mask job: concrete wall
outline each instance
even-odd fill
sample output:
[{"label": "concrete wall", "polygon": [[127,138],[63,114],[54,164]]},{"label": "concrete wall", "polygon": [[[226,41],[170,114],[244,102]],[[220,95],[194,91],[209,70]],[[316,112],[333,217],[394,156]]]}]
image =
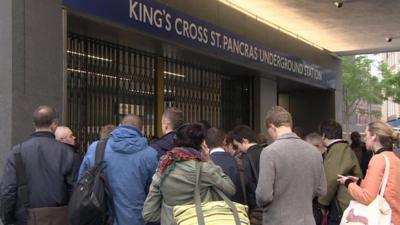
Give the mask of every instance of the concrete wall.
[{"label": "concrete wall", "polygon": [[277,84],[275,80],[273,80],[261,77],[258,77],[255,82],[255,95],[254,104],[255,102],[254,113],[255,117],[254,120],[254,129],[258,132],[262,133],[266,133],[266,128],[264,124],[265,117],[267,113],[271,108],[273,106],[277,105]]},{"label": "concrete wall", "polygon": [[58,112],[61,112],[62,106],[63,53],[62,46],[63,41],[62,30],[62,7],[61,0],[37,0],[33,1],[25,0],[2,0],[0,3],[0,58],[1,78],[0,87],[0,108],[0,165],[4,162],[4,154],[9,151],[11,146],[26,139],[33,132],[32,123],[32,112],[37,106],[47,104],[55,107]]},{"label": "concrete wall", "polygon": [[342,69],[342,64],[340,61],[339,65],[337,65],[338,74],[336,82],[335,99],[335,111],[336,113],[335,118],[339,123],[343,124],[344,119],[343,116],[344,115],[343,110],[343,82]]},{"label": "concrete wall", "polygon": [[11,146],[12,128],[11,130],[12,112],[12,58],[11,60],[12,52],[12,2],[15,0],[2,0],[0,3],[0,66],[1,70],[0,75],[0,121],[0,172],[1,175],[3,170],[4,164],[4,160]]}]

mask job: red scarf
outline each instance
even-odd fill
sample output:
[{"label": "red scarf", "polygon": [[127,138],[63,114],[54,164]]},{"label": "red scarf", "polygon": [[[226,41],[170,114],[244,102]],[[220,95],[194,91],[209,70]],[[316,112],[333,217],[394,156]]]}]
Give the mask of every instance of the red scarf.
[{"label": "red scarf", "polygon": [[201,152],[193,148],[187,147],[176,147],[166,153],[160,160],[160,161],[158,169],[161,174],[163,174],[168,167],[175,162],[179,161],[196,160],[200,161],[204,161]]}]

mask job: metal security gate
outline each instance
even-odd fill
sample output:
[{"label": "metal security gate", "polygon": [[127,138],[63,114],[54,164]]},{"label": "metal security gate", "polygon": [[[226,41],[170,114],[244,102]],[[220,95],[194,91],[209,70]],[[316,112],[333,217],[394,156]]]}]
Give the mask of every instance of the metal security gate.
[{"label": "metal security gate", "polygon": [[223,117],[221,119],[222,123],[221,125],[226,131],[233,129],[237,125],[242,125],[242,124],[252,126],[252,119],[251,115],[252,111],[251,104],[252,106],[251,85],[251,77],[230,77],[224,76],[221,85],[222,90],[221,97],[221,109]]},{"label": "metal security gate", "polygon": [[[69,32],[67,48],[67,125],[71,127],[79,141],[82,150],[86,150],[88,144],[97,139],[101,127],[107,124],[118,125],[119,121],[124,115],[132,113],[143,117],[144,123],[144,132],[147,137],[156,136],[156,75],[156,56],[124,46]],[[164,76],[164,108],[174,106],[182,109],[188,122],[203,120],[209,121],[212,126],[219,127],[228,130],[239,124],[250,124],[250,99],[249,92],[250,77],[232,77],[208,69],[179,62],[163,57],[164,64],[161,72]]]},{"label": "metal security gate", "polygon": [[193,122],[201,120],[206,120],[214,127],[222,128],[225,130],[230,130],[236,125],[245,124],[250,125],[250,98],[249,93],[250,77],[237,77],[227,76],[217,72],[191,65],[177,62],[168,58],[166,61],[164,81],[165,93],[164,107],[169,107],[174,106],[183,110],[185,117],[188,122]]},{"label": "metal security gate", "polygon": [[118,125],[120,118],[127,114],[131,113],[142,116],[144,121],[144,132],[147,136],[151,136],[155,134],[155,123],[154,119],[155,109],[154,70],[155,64],[155,58],[133,49],[111,43],[98,40],[75,34],[68,34],[67,57],[67,118],[68,124],[75,133],[84,151],[89,143],[98,138],[101,127],[107,124],[111,124]]}]

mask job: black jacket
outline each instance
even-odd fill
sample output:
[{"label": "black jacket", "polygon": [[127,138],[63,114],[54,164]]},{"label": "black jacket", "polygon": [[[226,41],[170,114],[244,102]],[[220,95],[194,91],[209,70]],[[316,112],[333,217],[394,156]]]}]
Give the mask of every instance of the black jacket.
[{"label": "black jacket", "polygon": [[248,150],[246,154],[248,157],[248,159],[252,161],[252,166],[253,164],[255,172],[256,174],[257,179],[258,181],[259,168],[260,160],[260,156],[262,151],[264,147],[260,145],[256,144],[256,145],[251,146]]},{"label": "black jacket", "polygon": [[263,147],[257,144],[252,146],[248,149],[246,153],[240,153],[241,155],[239,156],[243,161],[245,177],[246,181],[246,190],[249,208],[252,209],[257,206],[256,202],[256,198],[255,194],[258,182],[259,172],[259,165],[261,152],[263,148]]},{"label": "black jacket", "polygon": [[158,140],[151,144],[149,145],[153,148],[158,152],[158,154],[157,156],[159,160],[161,156],[162,156],[168,151],[172,149],[174,147],[173,140],[176,132],[174,131],[168,133],[163,136]]},{"label": "black jacket", "polygon": [[[21,144],[20,152],[25,169],[29,194],[29,202],[31,208],[46,207],[54,207],[67,205],[75,183],[80,164],[80,157],[72,148],[55,140],[54,134],[47,132],[35,132],[29,139]],[[20,200],[17,191],[17,186],[16,169],[14,153],[20,145],[16,145],[7,159],[2,181],[1,183],[0,214],[4,223],[26,224],[26,215],[25,211],[20,205]]]},{"label": "black jacket", "polygon": [[230,199],[235,202],[240,202],[238,203],[246,204],[245,203],[241,186],[240,176],[238,167],[233,156],[226,152],[215,152],[211,154],[210,153],[210,158],[214,163],[222,168],[224,173],[231,178],[232,182],[234,183],[236,188],[236,192]]}]

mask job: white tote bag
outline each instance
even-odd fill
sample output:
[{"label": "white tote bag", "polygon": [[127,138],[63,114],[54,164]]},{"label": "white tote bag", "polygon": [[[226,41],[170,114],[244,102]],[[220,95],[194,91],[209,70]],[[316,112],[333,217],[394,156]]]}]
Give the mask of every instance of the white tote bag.
[{"label": "white tote bag", "polygon": [[391,217],[392,211],[389,205],[383,197],[385,190],[389,174],[389,162],[388,157],[382,154],[384,156],[386,164],[385,169],[384,175],[382,181],[379,194],[377,196],[369,205],[365,205],[354,200],[351,201],[347,209],[344,211],[340,225],[354,225],[358,224],[371,225],[391,225]]}]

